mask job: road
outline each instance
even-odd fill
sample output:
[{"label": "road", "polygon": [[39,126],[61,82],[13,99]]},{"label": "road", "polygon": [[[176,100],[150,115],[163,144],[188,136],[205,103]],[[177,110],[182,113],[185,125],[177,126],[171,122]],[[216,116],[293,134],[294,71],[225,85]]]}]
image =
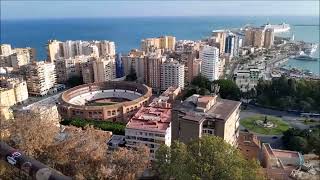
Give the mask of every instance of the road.
[{"label": "road", "polygon": [[[299,120],[300,116],[293,113],[287,113],[289,112],[275,110],[259,107],[254,106],[252,105],[248,105],[248,108],[244,110],[241,110],[240,115],[240,120],[251,116],[260,115],[270,115],[280,117],[294,128],[305,129],[309,128],[311,126],[303,124],[302,122],[297,120],[298,118]],[[274,148],[283,148],[282,142],[281,139],[282,135],[266,135],[256,134],[261,142],[268,143]],[[244,130],[245,128],[241,126],[239,129]]]}]

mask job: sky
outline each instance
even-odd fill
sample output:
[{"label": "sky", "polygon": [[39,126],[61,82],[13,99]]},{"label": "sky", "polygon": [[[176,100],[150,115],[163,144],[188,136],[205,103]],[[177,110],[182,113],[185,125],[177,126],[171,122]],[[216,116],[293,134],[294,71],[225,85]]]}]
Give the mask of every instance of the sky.
[{"label": "sky", "polygon": [[76,18],[115,17],[134,17],[157,16],[241,16],[319,16],[319,0],[309,1],[304,0],[296,1],[269,1],[229,1],[231,0],[219,1],[150,1],[152,0],[144,1],[101,1],[103,0],[98,1],[82,0],[83,1],[69,0],[51,1],[47,0],[41,1],[15,1],[1,0],[1,19],[39,19],[62,18]]}]

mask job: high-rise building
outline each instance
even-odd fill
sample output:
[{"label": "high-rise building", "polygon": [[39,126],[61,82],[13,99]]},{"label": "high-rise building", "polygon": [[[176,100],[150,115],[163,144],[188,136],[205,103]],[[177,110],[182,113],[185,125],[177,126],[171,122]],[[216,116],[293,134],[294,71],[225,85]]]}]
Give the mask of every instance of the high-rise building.
[{"label": "high-rise building", "polygon": [[185,68],[184,64],[181,64],[177,61],[170,58],[171,59],[167,59],[161,66],[161,90],[164,91],[168,89],[168,88],[172,86],[177,87],[181,87],[179,88],[184,89],[185,82],[184,81],[184,72],[185,74],[184,66]]},{"label": "high-rise building", "polygon": [[239,134],[239,126],[240,102],[236,101],[221,99],[216,96],[205,96],[193,95],[173,108],[172,119],[172,140],[178,140],[182,142],[187,143],[194,139],[200,138],[205,135],[212,136],[218,136],[224,139],[228,143],[234,146],[237,146],[237,141]]},{"label": "high-rise building", "polygon": [[134,71],[136,73],[137,79],[138,82],[143,83],[145,82],[144,75],[144,63],[145,53],[146,52],[135,49],[134,49],[130,51],[128,55],[122,56],[121,58],[123,65],[123,69],[125,77]]},{"label": "high-rise building", "polygon": [[63,43],[59,41],[55,40],[49,40],[47,45],[48,57],[48,61],[50,62],[54,62],[56,59],[64,57],[63,48]]},{"label": "high-rise building", "polygon": [[168,50],[174,50],[175,48],[176,38],[172,36],[163,36],[161,37],[155,38],[151,38],[143,39],[141,42],[141,50],[147,52],[149,52],[152,47],[154,48]]},{"label": "high-rise building", "polygon": [[86,62],[89,57],[85,56],[76,56],[73,58],[63,59],[61,58],[57,59],[54,63],[57,76],[57,82],[60,83],[65,83],[72,77],[80,77],[82,76],[81,69],[81,63]]},{"label": "high-rise building", "polygon": [[270,49],[274,43],[274,31],[271,27],[270,29],[266,29],[265,31],[264,46],[265,48]]},{"label": "high-rise building", "polygon": [[28,64],[30,61],[30,53],[29,49],[25,48],[15,48],[14,51],[14,53],[10,55],[12,67],[17,68],[15,69],[19,69],[22,66]]},{"label": "high-rise building", "polygon": [[226,31],[224,30],[217,30],[212,32],[214,33],[212,34],[213,38],[213,45],[219,48],[219,52],[221,56],[225,51],[226,43]]},{"label": "high-rise building", "polygon": [[83,81],[84,84],[91,83],[95,82],[94,81],[94,73],[93,64],[93,60],[89,59],[88,61],[81,64],[81,70]]},{"label": "high-rise building", "polygon": [[101,51],[100,49],[99,52],[100,50],[100,56],[104,56],[108,55],[110,56],[114,56],[116,53],[115,43],[111,41],[108,41],[104,40],[99,42],[100,46]]},{"label": "high-rise building", "polygon": [[201,74],[207,78],[211,81],[217,80],[219,77],[219,50],[218,48],[206,45],[200,51],[200,59],[202,60],[201,69]]},{"label": "high-rise building", "polygon": [[7,91],[10,95],[6,97],[1,97],[7,99],[10,104],[14,104],[21,103],[25,102],[28,98],[28,93],[26,81],[24,81],[22,77],[14,77],[4,76],[0,76],[0,89],[5,90],[3,89],[11,90],[12,88],[14,96],[11,96],[11,91]]},{"label": "high-rise building", "polygon": [[224,51],[229,57],[233,57],[234,55],[234,49],[236,45],[235,43],[236,37],[233,33],[228,33],[226,37],[225,44],[225,51]]},{"label": "high-rise building", "polygon": [[166,57],[161,55],[159,52],[157,53],[148,53],[145,58],[144,69],[144,78],[148,86],[151,87],[154,92],[159,93],[161,89],[161,64],[165,61]]},{"label": "high-rise building", "polygon": [[116,78],[115,59],[112,57],[106,56],[108,57],[98,58],[93,61],[94,83],[95,82],[101,82],[110,81]]},{"label": "high-rise building", "polygon": [[265,39],[264,29],[260,28],[256,28],[258,29],[255,29],[254,36],[254,46],[258,48],[260,48],[264,46],[264,37]]},{"label": "high-rise building", "polygon": [[53,63],[45,62],[31,62],[33,63],[27,65],[26,68],[26,78],[28,90],[29,94],[40,95],[46,95],[46,94],[51,92],[55,86],[56,84],[56,76],[55,67]]},{"label": "high-rise building", "polygon": [[115,59],[116,67],[116,78],[120,78],[124,76],[123,68],[123,64],[121,58],[121,56],[122,58],[121,53],[120,53],[116,55],[116,61]]},{"label": "high-rise building", "polygon": [[12,49],[10,44],[1,44],[0,47],[0,55],[7,56],[11,55],[12,53]]},{"label": "high-rise building", "polygon": [[245,30],[245,38],[244,45],[247,46],[253,46],[254,42],[254,30],[255,29],[249,28]]}]

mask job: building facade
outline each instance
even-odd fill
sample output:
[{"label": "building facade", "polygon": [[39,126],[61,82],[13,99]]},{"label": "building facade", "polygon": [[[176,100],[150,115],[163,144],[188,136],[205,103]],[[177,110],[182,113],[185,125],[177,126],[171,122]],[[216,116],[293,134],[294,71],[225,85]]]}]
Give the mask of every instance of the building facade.
[{"label": "building facade", "polygon": [[219,77],[219,50],[218,48],[206,45],[200,51],[200,59],[202,60],[201,69],[201,74],[207,78],[211,81],[217,80]]},{"label": "building facade", "polygon": [[179,87],[182,89],[184,89],[185,81],[184,83],[185,73],[185,68],[184,64],[181,64],[177,61],[170,58],[171,59],[167,59],[161,66],[161,91],[164,91],[168,89],[168,88],[172,86]]},{"label": "building facade", "polygon": [[271,29],[266,29],[265,32],[265,36],[264,47],[268,49],[269,49],[273,46],[274,42],[274,30],[270,28]]},{"label": "building facade", "polygon": [[239,126],[240,102],[222,99],[217,98],[217,96],[205,96],[193,95],[188,98],[184,101],[175,105],[173,109],[172,124],[172,139],[180,141],[186,143],[198,138],[202,137],[204,135],[209,135],[218,136],[225,140],[228,143],[236,147],[239,134]]},{"label": "building facade", "polygon": [[94,61],[93,62],[94,81],[95,82],[99,82],[110,81],[116,78],[116,74],[115,59],[111,57],[107,57],[103,58],[99,58]]},{"label": "building facade", "polygon": [[1,96],[0,101],[1,101],[0,105],[3,106],[9,106],[9,107],[18,103],[22,103],[26,101],[28,98],[28,93],[26,81],[25,81],[20,77],[14,77],[4,76],[0,76],[0,89]]},{"label": "building facade", "polygon": [[55,66],[53,63],[39,62],[34,62],[31,64],[27,65],[26,70],[26,78],[28,90],[29,94],[38,95],[42,96],[47,94],[51,92],[55,86],[56,84],[56,75]]},{"label": "building facade", "polygon": [[145,54],[145,53],[146,52],[135,49],[134,49],[130,51],[128,55],[122,56],[121,61],[122,59],[124,75],[126,76],[130,74],[133,70],[135,72],[137,77],[137,81],[141,83],[145,82],[144,72]]},{"label": "building facade", "polygon": [[148,53],[145,58],[144,65],[144,77],[146,84],[150,87],[151,87],[154,92],[159,93],[161,89],[161,66],[166,59],[166,57],[161,55],[160,53]]},{"label": "building facade", "polygon": [[172,36],[163,36],[161,37],[155,38],[151,38],[143,39],[141,42],[141,50],[145,52],[149,52],[150,50],[150,48],[162,49],[167,50],[175,50],[176,38]]}]

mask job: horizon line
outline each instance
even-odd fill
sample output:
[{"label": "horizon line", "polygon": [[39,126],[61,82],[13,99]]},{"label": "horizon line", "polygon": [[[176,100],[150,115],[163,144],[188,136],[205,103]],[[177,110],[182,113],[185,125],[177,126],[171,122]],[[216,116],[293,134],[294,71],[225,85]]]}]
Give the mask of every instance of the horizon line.
[{"label": "horizon line", "polygon": [[275,15],[277,14],[271,15],[239,15],[234,14],[230,15],[180,15],[182,16],[176,15],[172,16],[168,15],[158,16],[106,16],[86,17],[53,17],[39,18],[35,17],[27,18],[0,18],[1,21],[9,21],[13,20],[17,21],[22,20],[49,20],[76,19],[103,19],[120,18],[118,19],[125,18],[174,18],[179,17],[177,18],[189,17],[187,18],[194,17],[282,17],[280,16],[287,17],[309,17],[316,18],[314,17],[320,18],[319,15],[298,15],[294,14],[290,15]]}]

